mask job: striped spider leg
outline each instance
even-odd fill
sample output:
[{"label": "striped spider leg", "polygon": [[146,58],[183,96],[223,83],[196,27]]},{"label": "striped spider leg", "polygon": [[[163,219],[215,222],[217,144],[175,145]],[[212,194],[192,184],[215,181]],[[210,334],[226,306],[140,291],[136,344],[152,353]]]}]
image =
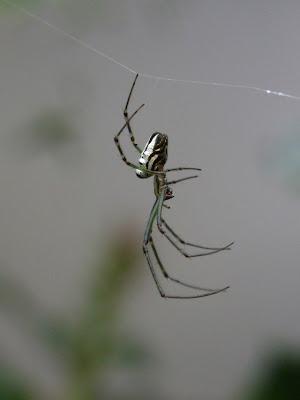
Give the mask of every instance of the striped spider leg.
[{"label": "striped spider leg", "polygon": [[[223,247],[208,247],[185,241],[172,229],[162,217],[162,207],[171,208],[164,202],[174,197],[170,185],[176,184],[183,181],[192,179],[197,177],[197,175],[190,176],[170,181],[166,178],[168,172],[188,170],[202,171],[200,168],[184,167],[180,167],[168,169],[164,169],[165,164],[168,156],[168,136],[157,131],[151,135],[142,152],[135,140],[134,134],[131,125],[131,120],[140,110],[145,105],[143,104],[135,110],[131,116],[128,116],[128,108],[133,91],[138,75],[136,76],[130,90],[123,113],[125,123],[114,138],[115,143],[122,159],[128,166],[135,169],[136,175],[140,178],[154,177],[154,192],[156,199],[149,217],[144,236],[143,245],[143,250],[152,275],[161,296],[167,298],[178,298],[187,299],[205,297],[227,290],[229,286],[219,289],[212,289],[200,287],[184,282],[169,275],[164,266],[159,256],[152,237],[152,231],[155,220],[159,231],[183,256],[190,258],[209,255],[225,250],[229,249],[233,242]],[[206,293],[184,296],[170,295],[166,294],[160,283],[156,274],[154,266],[149,250],[149,243],[155,259],[164,277],[177,284]],[[126,127],[132,144],[139,153],[140,157],[137,165],[127,160],[119,141],[119,137]],[[184,246],[188,246],[202,249],[207,251],[195,254],[191,254],[185,251],[177,242]]]},{"label": "striped spider leg", "polygon": [[[143,245],[143,250],[154,280],[161,297],[175,299],[189,299],[205,297],[219,293],[227,290],[229,286],[219,289],[212,289],[200,287],[177,279],[169,275],[162,263],[155,246],[152,236],[152,229],[155,221],[155,219],[161,233],[166,234],[162,231],[161,224],[161,218],[162,208],[164,201],[170,198],[169,196],[173,197],[171,189],[165,186],[159,197],[157,197],[150,214],[144,236]],[[165,278],[183,286],[201,291],[206,293],[191,295],[172,295],[166,294],[159,281],[155,271],[154,265],[149,252],[149,242],[156,261],[162,272]],[[228,248],[232,243],[229,244],[229,245],[216,251],[201,253],[193,256],[201,256],[211,254]]]},{"label": "striped spider leg", "polygon": [[139,153],[141,153],[142,150],[141,149],[136,142],[135,139],[132,128],[130,124],[130,121],[128,117],[128,108],[133,91],[136,83],[137,77],[138,79],[138,75],[137,73],[134,80],[129,93],[126,103],[123,113],[123,115],[127,124],[127,126],[131,141],[133,145],[138,152]]},{"label": "striped spider leg", "polygon": [[[127,127],[131,141],[136,150],[142,155],[146,151],[146,147],[149,145],[151,140],[155,134],[151,136],[142,153],[140,148],[136,142],[132,128],[130,122],[135,115],[144,107],[144,104],[137,108],[129,118],[128,115],[128,108],[131,98],[138,76],[137,74],[131,87],[130,90],[123,113],[126,122],[115,136],[114,139],[115,144],[122,159],[129,167],[136,169],[137,176],[141,178],[147,178],[154,175],[163,175],[164,172],[157,171],[144,165],[140,162],[140,165],[137,165],[129,161],[125,155],[120,143],[119,138],[121,134],[125,129]],[[180,167],[165,170],[165,172],[188,170],[194,170],[201,171],[201,168]],[[144,158],[141,157],[139,161]]]},{"label": "striped spider leg", "polygon": [[[169,199],[174,196],[169,186],[165,186],[162,191],[159,197],[157,197],[150,214],[144,236],[143,246],[143,250],[151,272],[159,292],[162,297],[174,299],[191,299],[210,296],[227,290],[229,286],[219,289],[210,289],[197,286],[193,284],[184,282],[169,275],[164,266],[158,254],[152,236],[152,228],[156,219],[157,226],[159,230],[163,235],[167,236],[162,227],[162,217],[161,217],[164,201]],[[154,265],[149,252],[149,242],[156,261],[162,273],[165,278],[180,285],[206,293],[182,296],[176,295],[167,295],[159,282],[155,270]],[[233,243],[229,243],[227,246],[220,248],[213,248],[192,244],[195,247],[207,249],[215,249],[215,250],[192,255],[185,253],[185,257],[196,257],[203,256],[219,252],[230,248]],[[168,237],[169,241],[174,245],[174,242]],[[175,244],[176,249],[183,253]],[[186,179],[191,179],[191,177],[187,177]],[[180,179],[181,182],[184,179]]]},{"label": "striped spider leg", "polygon": [[[157,225],[159,226],[160,222],[159,222],[163,204],[164,200],[169,199],[172,194],[170,187],[165,187],[160,196],[156,199],[149,217],[147,225],[144,236],[143,244],[143,248],[144,254],[148,263],[151,273],[161,297],[172,299],[195,299],[197,298],[211,296],[218,293],[226,291],[229,287],[229,286],[219,289],[210,289],[201,287],[188,283],[184,282],[169,275],[164,266],[159,256],[154,243],[152,236],[152,230],[155,220],[157,221]],[[178,295],[172,295],[166,294],[162,286],[159,281],[155,271],[154,264],[151,258],[148,247],[150,242],[150,244],[155,258],[165,278],[171,281],[179,284],[186,287],[200,291],[205,292],[200,294],[182,296]],[[207,255],[212,253],[201,253],[197,255]],[[230,246],[229,244],[226,248]]]},{"label": "striped spider leg", "polygon": [[[208,255],[216,253],[225,250],[231,250],[231,246],[235,243],[232,242],[222,247],[210,247],[201,245],[186,241],[173,230],[164,219],[161,212],[158,217],[157,222],[158,220],[158,229],[179,252],[186,257],[189,258]],[[172,236],[184,246],[189,246],[206,250],[211,250],[210,252],[206,252],[198,254],[189,254],[175,242],[163,228],[163,225]],[[191,176],[172,181],[167,181],[166,184],[169,190],[169,185],[174,184],[190,179],[197,177],[198,176]],[[162,206],[166,206],[164,202]]]}]

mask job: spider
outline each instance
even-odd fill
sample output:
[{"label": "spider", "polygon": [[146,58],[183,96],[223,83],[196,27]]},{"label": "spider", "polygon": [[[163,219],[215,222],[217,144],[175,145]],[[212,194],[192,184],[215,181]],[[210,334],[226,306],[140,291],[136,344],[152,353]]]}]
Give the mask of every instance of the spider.
[{"label": "spider", "polygon": [[[125,123],[115,136],[114,141],[122,159],[129,167],[134,168],[137,176],[142,179],[154,176],[154,193],[156,198],[148,219],[143,240],[143,251],[155,283],[161,297],[173,299],[191,299],[204,297],[213,295],[227,290],[229,286],[219,289],[212,289],[200,287],[177,279],[169,275],[162,262],[158,254],[152,235],[152,231],[155,220],[159,232],[184,256],[188,258],[210,255],[225,250],[229,250],[234,241],[223,247],[209,247],[196,244],[183,240],[169,225],[162,216],[162,207],[171,208],[164,203],[175,196],[170,186],[184,181],[198,177],[198,175],[193,175],[170,181],[167,178],[167,173],[174,171],[190,170],[201,171],[201,168],[180,167],[168,169],[164,169],[165,164],[168,156],[168,135],[158,132],[154,132],[150,137],[143,150],[139,146],[136,142],[134,134],[130,123],[133,117],[140,111],[144,104],[139,107],[128,117],[128,109],[130,101],[138,76],[137,74],[131,86],[123,113]],[[171,295],[166,293],[158,279],[157,275],[154,268],[154,264],[149,252],[150,248],[159,267],[162,273],[165,278],[182,286],[193,289],[199,292],[193,295]],[[126,127],[132,144],[139,154],[138,166],[127,160],[119,141],[119,137]],[[191,254],[185,251],[185,247],[181,248],[178,242],[182,245],[201,249],[206,251],[195,254]]]}]

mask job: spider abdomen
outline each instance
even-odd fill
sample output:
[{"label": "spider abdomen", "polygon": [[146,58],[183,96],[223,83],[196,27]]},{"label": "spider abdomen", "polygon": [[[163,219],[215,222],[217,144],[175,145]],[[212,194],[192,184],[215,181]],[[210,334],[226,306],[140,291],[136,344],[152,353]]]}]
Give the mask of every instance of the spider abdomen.
[{"label": "spider abdomen", "polygon": [[140,169],[136,169],[136,175],[141,178],[147,178],[152,175],[143,170],[143,168],[152,171],[157,171],[162,170],[167,160],[167,154],[168,138],[166,134],[158,133],[160,132],[156,132],[151,135],[143,150],[139,159],[139,163],[142,168]]}]

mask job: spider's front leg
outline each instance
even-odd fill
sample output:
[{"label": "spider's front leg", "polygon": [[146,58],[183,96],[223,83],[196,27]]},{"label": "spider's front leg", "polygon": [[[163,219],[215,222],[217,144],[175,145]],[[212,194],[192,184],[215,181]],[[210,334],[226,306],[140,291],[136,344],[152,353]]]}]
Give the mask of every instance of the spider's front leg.
[{"label": "spider's front leg", "polygon": [[138,74],[136,74],[135,78],[131,87],[126,103],[123,113],[125,120],[127,124],[128,131],[130,136],[131,142],[135,148],[140,154],[141,152],[141,150],[137,143],[136,143],[134,135],[132,128],[130,124],[130,120],[128,117],[128,108],[131,97],[136,83],[137,77],[138,79]]},{"label": "spider's front leg", "polygon": [[130,167],[136,169],[142,170],[150,175],[163,175],[166,174],[162,171],[155,171],[149,170],[139,165],[137,165],[127,160],[119,141],[119,137],[126,127],[128,123],[140,110],[144,105],[143,103],[139,108],[135,110],[133,114],[130,116],[126,122],[119,131],[114,137],[114,141],[117,148],[123,161]]},{"label": "spider's front leg", "polygon": [[126,122],[115,136],[114,139],[114,141],[122,159],[128,166],[135,169],[139,168],[140,167],[127,160],[119,141],[119,137],[124,130],[128,125],[128,124],[133,117],[137,114],[144,105],[143,103],[139,108],[135,110],[135,111],[126,121]]}]

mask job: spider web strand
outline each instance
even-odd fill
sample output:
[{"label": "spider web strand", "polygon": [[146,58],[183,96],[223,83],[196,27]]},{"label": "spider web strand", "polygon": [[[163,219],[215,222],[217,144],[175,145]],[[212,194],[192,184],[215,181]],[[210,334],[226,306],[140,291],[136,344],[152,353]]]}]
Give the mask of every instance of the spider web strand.
[{"label": "spider web strand", "polygon": [[[244,84],[239,84],[210,81],[194,80],[184,79],[178,79],[170,77],[153,75],[142,72],[138,74],[142,77],[156,80],[156,84],[160,81],[168,81],[170,82],[210,86],[238,89],[250,90],[263,93],[269,95],[283,97],[298,101],[300,100],[300,96],[298,96],[283,92]],[[115,64],[133,74],[137,74],[137,71],[119,61],[89,44],[81,39],[57,26],[49,22],[40,16],[27,10],[27,9],[9,0],[0,0],[3,3],[17,10],[27,16],[47,26],[53,30],[76,42],[80,45],[86,48],[96,54],[103,57],[109,61]]]}]

